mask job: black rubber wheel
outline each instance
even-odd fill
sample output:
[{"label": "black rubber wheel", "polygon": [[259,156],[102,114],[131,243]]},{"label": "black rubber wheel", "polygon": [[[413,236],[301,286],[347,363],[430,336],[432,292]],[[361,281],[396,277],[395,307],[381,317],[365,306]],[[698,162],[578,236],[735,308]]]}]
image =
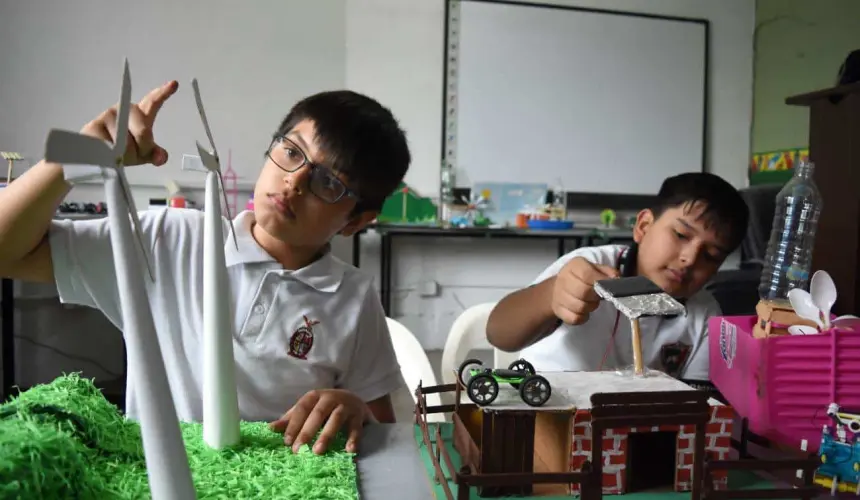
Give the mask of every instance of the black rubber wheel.
[{"label": "black rubber wheel", "polygon": [[[521,373],[525,376],[527,375],[531,375],[536,373],[533,365],[529,362],[522,358],[512,362],[507,369]],[[520,385],[519,383],[512,383],[510,384],[514,389],[518,389]]]},{"label": "black rubber wheel", "polygon": [[529,405],[535,407],[543,406],[550,398],[551,394],[551,387],[547,379],[539,375],[529,375],[522,383],[519,389],[520,395],[523,401]]},{"label": "black rubber wheel", "polygon": [[490,375],[486,373],[482,373],[477,375],[470,380],[467,387],[468,398],[474,403],[480,406],[485,406],[491,404],[497,398],[499,391],[499,386],[497,381]]},{"label": "black rubber wheel", "polygon": [[483,363],[481,360],[472,358],[473,359],[468,359],[461,363],[458,369],[458,379],[463,386],[464,387],[468,387],[469,381],[468,369],[474,367],[482,367]]}]

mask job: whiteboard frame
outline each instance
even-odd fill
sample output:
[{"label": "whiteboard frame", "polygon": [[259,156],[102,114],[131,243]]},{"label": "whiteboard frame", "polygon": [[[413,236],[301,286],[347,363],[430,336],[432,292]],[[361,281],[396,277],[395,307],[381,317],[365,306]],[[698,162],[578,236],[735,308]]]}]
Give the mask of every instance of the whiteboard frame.
[{"label": "whiteboard frame", "polygon": [[[449,165],[456,170],[457,162],[457,119],[458,91],[457,82],[459,58],[459,33],[461,26],[459,22],[459,4],[465,2],[498,4],[525,7],[578,11],[596,14],[665,20],[691,23],[701,25],[704,30],[703,99],[703,114],[701,166],[702,173],[709,171],[708,159],[709,155],[709,127],[710,57],[710,23],[707,19],[618,10],[605,9],[515,0],[443,0],[445,4],[444,27],[444,54],[441,165]],[[440,180],[439,199],[442,200],[442,172],[440,169]],[[610,194],[615,198],[628,195]],[[469,187],[457,185],[455,180],[455,188]]]}]

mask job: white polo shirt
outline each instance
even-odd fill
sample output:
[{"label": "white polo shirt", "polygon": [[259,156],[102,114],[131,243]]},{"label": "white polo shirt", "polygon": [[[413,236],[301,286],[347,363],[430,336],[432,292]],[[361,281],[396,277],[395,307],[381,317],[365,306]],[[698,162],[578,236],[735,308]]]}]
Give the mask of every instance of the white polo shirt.
[{"label": "white polo shirt", "polygon": [[[234,246],[227,219],[224,225],[226,259],[234,308],[234,351],[240,415],[246,421],[271,421],[281,416],[303,395],[313,389],[344,388],[368,402],[393,392],[400,385],[400,373],[381,304],[370,277],[326,252],[320,259],[297,271],[286,270],[258,245],[250,233],[254,212],[242,212],[234,220],[239,249]],[[151,246],[155,283],[146,278],[151,306],[177,414],[182,421],[202,421],[203,242],[204,213],[197,210],[171,208],[141,212],[140,217],[144,241]],[[122,331],[122,323],[107,219],[82,221],[54,221],[49,232],[55,278],[61,302],[98,308]],[[126,413],[132,419],[138,415],[134,389],[141,381],[127,380]]]},{"label": "white polo shirt", "polygon": [[[550,335],[522,351],[521,356],[532,363],[540,371],[594,371],[600,369],[607,347],[612,343],[601,369],[626,369],[633,365],[630,323],[622,313],[619,318],[617,330],[613,339],[617,310],[610,302],[602,301],[586,323],[576,326],[563,324]],[[671,318],[648,317],[639,319],[643,361],[649,368],[663,371],[673,376],[685,379],[707,381],[709,364],[707,321],[709,317],[721,314],[719,305],[709,292],[702,290],[686,301],[687,314]],[[538,283],[557,274],[565,264],[575,257],[582,257],[596,264],[617,267],[619,256],[626,247],[617,245],[580,248],[563,256],[545,270],[533,283]]]}]

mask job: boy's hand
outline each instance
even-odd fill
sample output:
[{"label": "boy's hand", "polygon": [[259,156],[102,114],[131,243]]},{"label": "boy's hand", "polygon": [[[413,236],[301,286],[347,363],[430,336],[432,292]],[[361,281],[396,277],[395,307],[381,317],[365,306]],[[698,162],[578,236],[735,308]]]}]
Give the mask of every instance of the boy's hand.
[{"label": "boy's hand", "polygon": [[603,265],[594,264],[582,257],[576,257],[566,264],[555,278],[552,295],[552,309],[554,314],[566,324],[577,325],[585,323],[589,319],[589,314],[599,306],[600,299],[594,290],[594,283],[600,280],[619,277],[619,272],[614,268]]},{"label": "boy's hand", "polygon": [[367,405],[354,394],[348,391],[335,389],[309,391],[288,411],[279,419],[270,423],[270,427],[275,431],[284,433],[284,441],[287,446],[292,446],[293,452],[298,452],[301,446],[310,443],[322,427],[322,431],[313,446],[314,453],[321,454],[325,452],[331,441],[342,428],[347,434],[346,452],[355,453],[363,425],[370,414]]},{"label": "boy's hand", "polygon": [[[167,162],[168,154],[166,150],[155,143],[153,135],[153,128],[157,114],[167,99],[177,91],[179,82],[171,81],[151,91],[138,103],[132,103],[130,107],[128,129],[128,139],[123,161],[124,166],[130,166],[150,163],[156,166],[161,166]],[[118,111],[117,106],[112,106],[82,128],[81,133],[115,144],[116,136],[116,123]]]}]

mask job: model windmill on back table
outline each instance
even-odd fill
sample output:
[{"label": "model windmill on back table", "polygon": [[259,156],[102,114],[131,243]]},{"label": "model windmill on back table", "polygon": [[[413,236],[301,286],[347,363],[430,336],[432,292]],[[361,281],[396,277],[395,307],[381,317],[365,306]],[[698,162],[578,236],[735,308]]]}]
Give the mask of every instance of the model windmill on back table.
[{"label": "model windmill on back table", "polygon": [[[101,175],[105,180],[106,197],[111,207],[110,232],[117,278],[123,328],[129,346],[128,350],[130,373],[138,382],[141,431],[152,498],[185,500],[196,498],[187,456],[160,349],[139,260],[143,259],[154,281],[147,248],[140,231],[140,223],[123,170],[123,157],[126,145],[131,92],[130,76],[126,60],[118,112],[116,144],[112,147],[97,139],[72,132],[52,130],[48,137],[45,157],[46,161],[71,165],[98,165],[96,169],[81,167],[82,176]],[[195,98],[212,150],[208,151],[198,144],[201,159],[208,170],[206,190],[204,289],[204,438],[209,447],[218,448],[236,443],[239,438],[239,422],[232,345],[229,293],[225,262],[220,201],[218,194],[220,171],[217,153],[203,109],[197,85],[194,80]],[[137,249],[132,241],[137,238]]]}]

